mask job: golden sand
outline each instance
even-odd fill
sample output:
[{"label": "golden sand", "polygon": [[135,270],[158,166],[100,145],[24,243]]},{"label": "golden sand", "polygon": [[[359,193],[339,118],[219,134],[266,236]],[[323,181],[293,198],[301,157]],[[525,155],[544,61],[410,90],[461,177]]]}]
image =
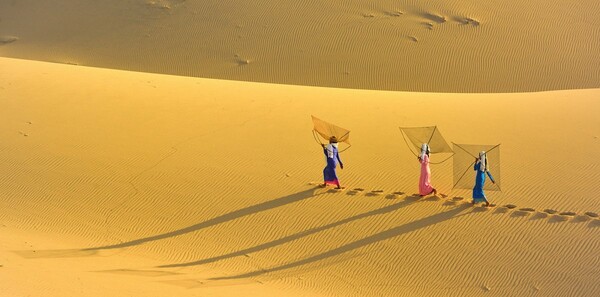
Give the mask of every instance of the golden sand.
[{"label": "golden sand", "polygon": [[[459,94],[371,91],[250,83],[160,75],[0,58],[0,290],[2,296],[475,296],[485,293],[492,296],[599,296],[600,193],[600,116],[599,89],[507,94]],[[432,166],[432,182],[446,197],[416,198],[419,165],[402,140],[398,127],[436,124],[450,142],[485,144],[502,143],[502,192],[487,192],[495,208],[470,207],[470,191],[452,189],[452,162]],[[311,135],[311,114],[350,129],[353,147],[341,155],[346,167],[339,172],[345,191],[318,188],[324,164],[323,154]]]},{"label": "golden sand", "polygon": [[596,88],[600,87],[600,0],[512,0],[492,1],[470,0],[376,0],[317,1],[313,0],[275,1],[267,0],[241,1],[207,0],[199,1],[171,0],[110,0],[96,1],[64,0],[58,1],[6,0],[0,2],[0,56],[148,72],[237,80],[350,88],[437,92],[512,92]]}]

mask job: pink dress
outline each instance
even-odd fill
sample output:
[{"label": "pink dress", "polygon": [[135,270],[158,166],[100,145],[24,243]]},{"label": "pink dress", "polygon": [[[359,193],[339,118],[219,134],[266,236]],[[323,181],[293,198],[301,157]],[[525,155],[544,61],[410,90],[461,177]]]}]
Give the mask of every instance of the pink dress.
[{"label": "pink dress", "polygon": [[429,194],[433,192],[433,188],[430,181],[431,172],[429,164],[429,156],[425,154],[423,158],[422,158],[420,162],[421,164],[421,171],[419,183],[419,194],[424,196]]}]

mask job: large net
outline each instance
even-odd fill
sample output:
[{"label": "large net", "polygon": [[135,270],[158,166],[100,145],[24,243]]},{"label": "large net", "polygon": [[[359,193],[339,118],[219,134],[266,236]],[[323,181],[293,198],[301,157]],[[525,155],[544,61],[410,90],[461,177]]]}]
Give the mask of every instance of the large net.
[{"label": "large net", "polygon": [[430,149],[430,153],[452,153],[453,151],[450,146],[443,137],[439,130],[436,126],[432,126],[428,127],[400,127],[401,131],[405,137],[414,147],[417,153],[416,154],[420,153],[422,143],[427,143]]},{"label": "large net", "polygon": [[329,141],[330,137],[335,136],[339,142],[344,142],[350,145],[349,138],[350,131],[317,118],[314,116],[312,116],[312,119],[314,127],[313,130],[322,137],[325,141]]},{"label": "large net", "polygon": [[501,190],[500,156],[500,145],[479,145],[459,144],[453,143],[454,150],[453,163],[453,181],[455,189],[474,189],[476,172],[474,169],[476,159],[481,151],[485,151],[487,158],[487,166],[488,170],[493,177],[496,184],[493,184],[488,178],[484,185],[484,190],[497,191]]}]

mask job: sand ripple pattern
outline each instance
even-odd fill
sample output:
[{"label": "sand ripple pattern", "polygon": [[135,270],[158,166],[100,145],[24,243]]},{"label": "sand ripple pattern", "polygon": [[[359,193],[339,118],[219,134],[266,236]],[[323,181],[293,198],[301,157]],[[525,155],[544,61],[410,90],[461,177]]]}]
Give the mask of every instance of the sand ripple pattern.
[{"label": "sand ripple pattern", "polygon": [[[479,296],[486,292],[499,296],[544,295],[600,296],[598,284],[600,236],[598,167],[597,152],[600,120],[597,116],[597,91],[592,90],[525,94],[465,95],[380,92],[254,84],[135,73],[0,58],[0,69],[11,69],[10,73],[0,71],[0,234],[4,240],[23,236],[24,240],[1,254],[15,261],[0,263],[3,277],[13,277],[10,269],[40,267],[45,275],[56,272],[77,261],[80,276],[114,275],[114,281],[130,281],[131,289],[161,284],[188,296],[213,292],[213,288],[239,289],[242,283],[289,292],[300,289],[306,295],[345,296]],[[420,198],[416,193],[420,165],[403,143],[397,126],[423,123],[423,105],[433,115],[425,120],[438,122],[448,140],[494,142],[501,138],[503,192],[486,192],[494,207],[471,206],[469,191],[452,190],[452,163],[432,165],[432,182],[441,195]],[[338,173],[345,190],[318,187],[325,159],[321,148],[311,136],[310,114],[323,115],[351,130],[353,147],[340,155],[346,167]],[[478,116],[485,99],[487,122],[483,124]],[[453,21],[448,16],[445,23],[435,25],[434,32]],[[457,114],[468,115],[456,122]],[[445,158],[434,154],[433,161]],[[88,263],[101,262],[102,268]]]},{"label": "sand ripple pattern", "polygon": [[222,79],[349,88],[436,92],[521,92],[551,90],[597,88],[600,80],[600,59],[596,53],[600,45],[600,3],[595,0],[570,1],[566,0],[498,1],[486,4],[475,1],[402,1],[382,0],[375,2],[365,0],[335,1],[279,1],[276,6],[272,1],[188,1],[178,0],[94,1],[87,3],[70,0],[56,4],[38,1],[22,5],[11,5],[10,1],[0,2],[0,16],[4,23],[0,38],[0,56],[22,58],[89,66]]}]

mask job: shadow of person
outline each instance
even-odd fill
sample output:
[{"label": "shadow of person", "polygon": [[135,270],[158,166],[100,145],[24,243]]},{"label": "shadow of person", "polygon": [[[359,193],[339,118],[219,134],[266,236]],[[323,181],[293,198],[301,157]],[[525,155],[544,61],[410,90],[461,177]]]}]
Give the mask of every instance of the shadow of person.
[{"label": "shadow of person", "polygon": [[211,263],[222,260],[245,255],[247,254],[261,251],[281,245],[330,229],[355,221],[369,217],[378,215],[382,215],[391,212],[396,211],[418,201],[417,199],[407,198],[401,202],[354,216],[329,224],[304,231],[288,236],[238,251],[223,255],[196,261],[184,263],[163,265],[157,266],[159,268],[165,268],[184,267]]},{"label": "shadow of person", "polygon": [[450,210],[427,217],[401,225],[347,244],[331,250],[300,260],[279,266],[259,270],[247,273],[232,276],[211,278],[208,280],[213,281],[239,279],[254,277],[269,273],[290,269],[326,260],[355,250],[378,242],[386,240],[443,222],[469,213],[458,215],[462,212],[471,208],[470,204],[463,204]]},{"label": "shadow of person", "polygon": [[250,206],[224,214],[190,226],[164,233],[127,241],[121,243],[80,249],[50,250],[24,251],[15,251],[15,253],[28,258],[41,258],[64,257],[77,257],[94,255],[97,251],[123,248],[135,246],[151,242],[174,237],[201,230],[210,227],[231,221],[247,216],[287,205],[320,195],[314,193],[319,187],[314,187],[309,189],[283,197]]}]

